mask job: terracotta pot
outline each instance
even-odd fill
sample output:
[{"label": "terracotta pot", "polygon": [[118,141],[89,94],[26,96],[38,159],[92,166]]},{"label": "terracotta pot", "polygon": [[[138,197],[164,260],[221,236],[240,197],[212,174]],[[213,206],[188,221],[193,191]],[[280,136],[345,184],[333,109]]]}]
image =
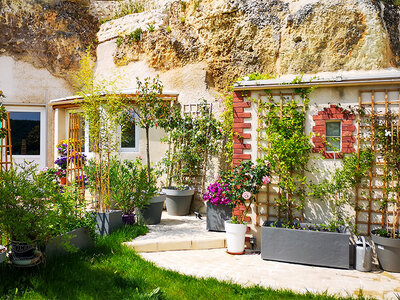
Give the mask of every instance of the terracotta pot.
[{"label": "terracotta pot", "polygon": [[66,185],[67,181],[67,178],[65,177],[60,177],[59,180],[60,180],[60,184],[62,185]]}]

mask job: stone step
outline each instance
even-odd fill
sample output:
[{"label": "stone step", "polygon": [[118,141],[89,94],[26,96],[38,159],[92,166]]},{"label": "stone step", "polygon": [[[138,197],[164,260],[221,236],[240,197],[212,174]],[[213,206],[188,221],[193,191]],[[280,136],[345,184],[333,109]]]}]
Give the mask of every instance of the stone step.
[{"label": "stone step", "polygon": [[130,242],[125,242],[124,245],[135,250],[137,252],[160,252],[165,251],[188,250],[200,250],[209,249],[226,248],[226,239],[221,237],[216,238],[176,238],[172,239],[145,240],[134,240]]}]

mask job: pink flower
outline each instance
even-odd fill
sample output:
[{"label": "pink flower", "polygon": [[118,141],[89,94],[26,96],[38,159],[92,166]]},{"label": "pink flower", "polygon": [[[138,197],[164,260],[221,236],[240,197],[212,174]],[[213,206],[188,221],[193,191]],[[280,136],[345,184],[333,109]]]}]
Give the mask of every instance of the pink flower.
[{"label": "pink flower", "polygon": [[271,181],[269,177],[268,176],[264,176],[262,179],[263,184],[269,184]]},{"label": "pink flower", "polygon": [[220,175],[218,173],[214,175],[214,180],[217,181],[221,179]]},{"label": "pink flower", "polygon": [[246,200],[250,199],[251,197],[251,193],[247,191],[245,191],[244,193],[243,191],[242,197]]},{"label": "pink flower", "polygon": [[142,159],[142,156],[140,155],[139,154],[138,159]]},{"label": "pink flower", "polygon": [[220,97],[219,102],[222,103],[223,101],[222,97],[221,99]]}]

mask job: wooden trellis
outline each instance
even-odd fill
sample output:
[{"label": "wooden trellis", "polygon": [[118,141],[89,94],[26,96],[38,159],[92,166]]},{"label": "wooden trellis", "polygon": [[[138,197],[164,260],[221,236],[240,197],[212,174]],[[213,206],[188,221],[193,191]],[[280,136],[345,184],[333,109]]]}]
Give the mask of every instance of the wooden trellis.
[{"label": "wooden trellis", "polygon": [[9,112],[7,112],[6,115],[6,119],[1,120],[1,129],[5,129],[6,133],[5,137],[1,139],[0,144],[0,165],[1,171],[7,171],[11,169],[12,167],[12,151],[11,134],[10,119]]},{"label": "wooden trellis", "polygon": [[[204,158],[203,159],[204,163],[202,167],[202,171],[200,175],[195,178],[193,178],[187,177],[186,180],[192,184],[195,183],[195,194],[197,195],[201,195],[203,194],[205,190],[206,176],[207,165],[208,159],[208,151],[206,150],[204,154]],[[212,104],[210,103],[196,103],[192,104],[184,104],[183,107],[183,114],[190,115],[193,117],[197,117],[200,113],[200,109],[204,108],[204,106],[206,106],[210,116],[212,113]]]},{"label": "wooden trellis", "polygon": [[85,183],[83,169],[84,163],[82,150],[81,123],[81,117],[78,113],[69,114],[69,131],[67,151],[67,168],[66,172],[67,176],[67,185],[68,185],[74,182],[78,185],[79,191],[79,195],[80,201],[84,201],[85,197]]},{"label": "wooden trellis", "polygon": [[[275,200],[281,198],[282,190],[278,183],[281,180],[277,174],[271,174],[271,183],[264,186],[256,196],[255,210],[256,214],[256,226],[261,226],[264,221],[279,221],[283,217],[282,210]],[[270,97],[279,101],[281,115],[284,107],[288,101],[296,100],[296,94],[292,92],[288,93],[284,93],[260,94],[258,101],[258,119],[257,142],[257,158],[262,158],[268,151],[269,145],[267,136],[265,130],[268,124],[265,124],[262,117],[267,115],[269,109],[262,105],[265,98]],[[293,214],[297,211],[293,205],[290,210],[294,217],[303,222],[303,209],[299,211],[297,217]],[[304,109],[303,105],[299,103],[299,109]],[[289,197],[293,197],[293,195],[288,195]],[[282,115],[278,116],[282,118]]]},{"label": "wooden trellis", "polygon": [[[1,120],[1,128],[5,129],[6,135],[5,137],[0,140],[0,165],[1,171],[9,171],[12,167],[12,151],[11,134],[10,119],[9,112],[7,112],[6,115],[6,119]],[[8,239],[0,230],[0,245],[7,245],[8,247]]]},{"label": "wooden trellis", "polygon": [[393,195],[386,192],[388,187],[394,186],[397,182],[386,182],[382,179],[386,176],[386,168],[387,162],[379,154],[379,147],[376,143],[374,128],[374,122],[381,120],[389,113],[393,114],[396,117],[390,125],[391,129],[390,135],[399,134],[400,121],[400,89],[377,89],[373,90],[359,91],[359,106],[360,112],[358,116],[357,123],[358,127],[357,142],[358,155],[363,148],[370,147],[375,154],[375,160],[374,164],[370,170],[367,178],[360,185],[356,187],[355,198],[356,212],[355,219],[356,229],[359,234],[369,235],[371,230],[377,227],[384,227],[392,225],[394,214],[397,209],[395,203],[390,203],[382,207],[381,203],[391,198],[395,198],[397,203],[399,203],[399,190]]}]

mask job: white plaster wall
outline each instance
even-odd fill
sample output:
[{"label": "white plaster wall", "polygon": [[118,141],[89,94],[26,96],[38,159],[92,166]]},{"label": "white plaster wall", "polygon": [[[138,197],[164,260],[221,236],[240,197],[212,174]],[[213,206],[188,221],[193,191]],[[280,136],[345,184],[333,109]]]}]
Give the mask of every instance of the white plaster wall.
[{"label": "white plaster wall", "polygon": [[[213,110],[216,116],[220,115],[222,107],[220,103],[216,100],[217,93],[212,89],[208,88],[206,82],[206,71],[204,63],[193,64],[165,72],[161,72],[152,68],[144,61],[132,62],[125,66],[115,66],[112,55],[116,48],[115,39],[99,44],[97,50],[97,59],[95,75],[98,79],[106,79],[121,78],[117,88],[136,88],[137,76],[142,82],[147,76],[152,78],[158,75],[164,87],[164,92],[173,91],[179,93],[178,101],[182,104],[187,104],[198,103],[203,98],[208,102],[213,104]],[[157,163],[164,154],[167,149],[167,145],[158,141],[166,134],[161,131],[152,129],[150,135],[151,143],[150,147],[151,153],[151,159],[153,163]],[[144,130],[140,130],[140,146],[139,153],[121,153],[122,158],[133,159],[140,155],[146,162],[145,135]],[[215,158],[209,162],[208,178],[213,178],[214,174],[218,171],[218,163]],[[200,199],[191,205],[195,209],[205,212],[205,207]]]},{"label": "white plaster wall", "polygon": [[28,63],[16,60],[11,57],[2,55],[0,58],[0,88],[4,93],[6,97],[3,101],[4,104],[10,103],[27,104],[41,104],[46,106],[47,115],[46,142],[46,147],[47,151],[46,164],[50,167],[53,163],[51,160],[52,147],[53,117],[52,109],[47,106],[47,102],[52,99],[69,96],[73,93],[72,88],[67,81],[53,76],[50,72],[45,69],[39,69]]}]

